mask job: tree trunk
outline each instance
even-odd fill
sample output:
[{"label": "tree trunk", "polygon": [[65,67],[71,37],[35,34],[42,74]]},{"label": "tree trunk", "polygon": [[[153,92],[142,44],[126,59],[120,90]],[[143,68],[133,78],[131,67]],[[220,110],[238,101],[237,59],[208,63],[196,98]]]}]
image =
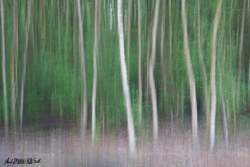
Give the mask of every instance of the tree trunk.
[{"label": "tree trunk", "polygon": [[210,115],[211,113],[210,122],[210,149],[211,153],[213,152],[215,140],[215,130],[216,104],[216,90],[215,73],[216,55],[216,37],[219,23],[220,17],[221,12],[222,0],[219,0],[219,2],[214,19],[213,31],[212,42],[212,47],[211,64],[211,102],[211,110]]},{"label": "tree trunk", "polygon": [[4,11],[3,0],[1,0],[1,25],[2,41],[2,74],[3,86],[3,90],[4,106],[4,124],[6,131],[8,128],[8,108],[7,103],[8,105],[7,98],[7,94],[6,77],[6,73],[5,69],[6,71],[5,64],[5,32],[4,15]]},{"label": "tree trunk", "polygon": [[139,116],[139,124],[140,128],[141,126],[142,109],[142,80],[141,63],[141,13],[140,4],[140,0],[137,0],[138,4],[138,41],[139,45],[138,48],[139,52],[138,59],[139,59],[138,62],[138,76],[139,90],[138,95],[139,93],[139,114],[138,112]]},{"label": "tree trunk", "polygon": [[188,44],[187,27],[187,21],[185,11],[185,0],[182,0],[182,15],[183,29],[183,33],[184,49],[186,62],[189,81],[190,91],[190,99],[192,111],[192,126],[193,140],[196,141],[197,141],[198,137],[198,128],[197,113],[197,109],[196,92],[195,81],[193,72],[190,57]]},{"label": "tree trunk", "polygon": [[12,18],[13,16],[13,21],[12,44],[12,48],[10,50],[10,59],[11,77],[11,109],[12,125],[15,130],[16,123],[15,116],[15,105],[16,97],[15,80],[15,54],[17,45],[16,40],[17,32],[16,27],[17,29],[16,22],[16,11],[17,13],[16,5],[17,7],[16,2],[17,4],[16,0],[13,0],[13,13]]},{"label": "tree trunk", "polygon": [[221,71],[220,74],[220,86],[221,102],[222,105],[223,119],[224,135],[225,139],[226,149],[228,149],[228,131],[227,118],[225,109],[225,105],[223,93],[222,88],[222,80]]},{"label": "tree trunk", "polygon": [[95,133],[96,115],[95,107],[96,103],[96,99],[97,83],[97,64],[96,59],[98,51],[98,38],[97,26],[98,8],[98,3],[102,3],[100,1],[96,1],[95,4],[95,9],[94,22],[95,26],[94,31],[94,38],[93,55],[93,72],[94,70],[93,77],[93,84],[92,101],[92,144],[94,143],[95,137]]},{"label": "tree trunk", "polygon": [[240,39],[239,53],[238,62],[238,74],[237,79],[239,84],[237,93],[238,97],[237,99],[241,98],[240,97],[240,90],[241,74],[242,58],[243,42],[244,29],[245,15],[245,0],[243,0],[243,5],[242,20],[241,30]]},{"label": "tree trunk", "polygon": [[30,17],[30,2],[31,4],[30,0],[28,0],[27,9],[26,27],[25,32],[25,45],[23,59],[23,65],[22,74],[21,89],[21,93],[20,102],[21,100],[20,109],[20,125],[22,129],[23,113],[23,107],[24,91],[25,81],[26,71],[26,67],[27,53],[28,45],[29,33]]},{"label": "tree trunk", "polygon": [[127,24],[127,63],[128,79],[128,83],[129,81],[129,70],[130,72],[129,68],[129,64],[130,50],[130,37],[131,21],[131,8],[132,0],[128,0],[128,9]]},{"label": "tree trunk", "polygon": [[79,41],[81,57],[82,76],[82,77],[84,85],[83,88],[84,89],[83,98],[82,100],[83,104],[81,113],[82,117],[81,116],[82,122],[81,120],[82,124],[83,133],[84,135],[86,130],[87,124],[87,87],[86,76],[85,63],[84,46],[83,36],[82,21],[82,16],[81,9],[80,0],[77,0],[78,13],[79,25],[79,36],[80,40]]},{"label": "tree trunk", "polygon": [[134,154],[136,149],[135,136],[132,111],[130,96],[129,87],[127,77],[127,72],[125,60],[124,45],[124,35],[123,31],[122,12],[122,0],[118,0],[117,5],[117,10],[118,25],[119,43],[120,58],[121,68],[122,82],[124,95],[127,111],[128,130],[129,136],[129,140],[130,150],[131,154]]},{"label": "tree trunk", "polygon": [[200,0],[198,0],[198,45],[199,55],[198,53],[199,57],[199,64],[202,74],[202,84],[204,88],[204,90],[205,104],[204,105],[206,117],[206,127],[208,133],[209,131],[209,97],[208,92],[207,79],[207,75],[205,65],[202,54],[201,47],[201,42],[200,40],[201,36],[200,19]]},{"label": "tree trunk", "polygon": [[155,63],[156,55],[155,57],[156,44],[157,26],[158,21],[159,5],[159,0],[156,0],[155,7],[154,20],[152,34],[152,49],[150,62],[149,67],[149,84],[151,93],[151,97],[153,114],[153,130],[154,142],[157,142],[158,140],[158,121],[157,104],[157,100],[155,84],[154,77],[154,71]]},{"label": "tree trunk", "polygon": [[167,90],[166,85],[166,72],[165,61],[164,48],[165,26],[165,12],[166,0],[163,0],[162,9],[162,17],[161,34],[161,69],[162,81],[163,99],[162,97],[163,112],[167,111],[166,110],[166,94]]}]

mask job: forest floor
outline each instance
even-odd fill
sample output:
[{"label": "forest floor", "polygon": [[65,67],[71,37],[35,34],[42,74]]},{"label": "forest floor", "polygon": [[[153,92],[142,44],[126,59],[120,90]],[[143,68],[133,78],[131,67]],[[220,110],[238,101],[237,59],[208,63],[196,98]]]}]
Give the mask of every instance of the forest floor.
[{"label": "forest floor", "polygon": [[[87,131],[85,137],[81,137],[80,130],[73,127],[61,129],[57,128],[43,130],[34,128],[24,128],[22,133],[19,132],[15,133],[10,132],[6,134],[1,128],[0,130],[1,134],[0,139],[0,166],[8,166],[4,164],[7,158],[11,159],[16,158],[32,158],[41,159],[41,163],[33,164],[32,167],[65,166],[65,167],[82,166],[120,167],[127,166],[151,167],[156,166],[162,167],[165,166],[173,167],[186,166],[202,167],[200,166],[217,167],[236,167],[250,167],[250,135],[240,135],[236,134],[230,139],[228,148],[226,150],[223,134],[217,135],[215,149],[213,154],[210,153],[209,148],[208,136],[203,134],[199,134],[199,140],[198,144],[192,143],[191,128],[189,127],[172,129],[163,130],[163,127],[159,131],[159,141],[157,145],[152,144],[152,133],[148,131],[137,135],[137,149],[136,156],[131,158],[128,148],[127,133],[126,129],[120,129],[104,137],[96,136],[95,144],[91,144],[91,132]],[[15,164],[14,166],[21,167],[26,165]],[[198,131],[203,131],[201,127]]]}]

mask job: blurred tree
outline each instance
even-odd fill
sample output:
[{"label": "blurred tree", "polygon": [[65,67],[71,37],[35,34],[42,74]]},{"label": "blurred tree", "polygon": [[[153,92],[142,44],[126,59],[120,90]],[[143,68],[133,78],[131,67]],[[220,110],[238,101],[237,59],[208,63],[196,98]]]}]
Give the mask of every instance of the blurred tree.
[{"label": "blurred tree", "polygon": [[30,0],[28,0],[27,5],[27,15],[26,20],[25,37],[25,46],[23,58],[23,63],[22,78],[21,89],[21,93],[20,102],[21,100],[20,109],[20,126],[22,129],[23,117],[23,108],[24,92],[25,80],[26,74],[26,70],[27,54],[28,44],[29,34],[30,18],[30,2],[31,4]]},{"label": "blurred tree", "polygon": [[127,77],[127,72],[125,60],[124,45],[124,35],[123,30],[122,11],[122,0],[118,0],[117,5],[117,13],[118,25],[119,43],[120,60],[121,70],[122,81],[123,89],[124,96],[126,105],[127,113],[127,120],[129,139],[130,150],[131,154],[135,154],[136,149],[135,136],[133,119],[131,103],[129,88]]},{"label": "blurred tree", "polygon": [[190,57],[188,42],[187,23],[186,15],[185,10],[185,0],[182,0],[182,13],[183,31],[184,50],[187,70],[189,82],[190,90],[190,99],[192,111],[192,125],[193,139],[195,142],[198,138],[198,129],[197,110],[197,106],[196,93],[195,80],[194,76],[191,62]]},{"label": "blurred tree", "polygon": [[6,76],[6,71],[5,62],[6,64],[5,55],[5,26],[4,11],[4,7],[3,0],[1,0],[1,25],[2,41],[2,74],[3,86],[3,90],[4,106],[4,124],[6,131],[8,128],[8,108],[7,93]]},{"label": "blurred tree", "polygon": [[78,13],[79,27],[79,43],[80,47],[81,61],[81,69],[83,85],[82,91],[84,91],[84,93],[82,93],[82,97],[83,105],[81,112],[81,126],[83,131],[83,135],[85,133],[87,126],[87,88],[85,64],[84,46],[83,39],[83,34],[82,25],[83,27],[82,21],[82,17],[80,0],[77,0]]},{"label": "blurred tree", "polygon": [[210,122],[210,151],[213,152],[215,140],[215,126],[216,108],[216,86],[215,77],[216,73],[215,72],[216,54],[216,37],[219,24],[221,12],[222,0],[219,0],[219,1],[215,15],[214,20],[213,28],[212,45],[212,52],[211,59],[212,57],[211,66],[211,75],[210,73],[211,78],[210,83],[211,81],[211,110],[210,115],[211,113]]},{"label": "blurred tree", "polygon": [[154,20],[152,32],[152,48],[151,57],[149,65],[149,83],[151,95],[152,108],[153,114],[153,133],[154,141],[157,142],[158,138],[158,119],[157,102],[157,98],[155,85],[154,76],[154,71],[156,55],[156,44],[157,26],[158,22],[159,4],[159,0],[156,0],[155,7]]}]

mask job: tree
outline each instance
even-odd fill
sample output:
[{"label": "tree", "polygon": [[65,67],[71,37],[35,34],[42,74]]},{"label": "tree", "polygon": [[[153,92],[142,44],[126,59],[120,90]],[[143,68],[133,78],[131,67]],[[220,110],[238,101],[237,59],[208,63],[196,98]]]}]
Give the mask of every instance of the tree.
[{"label": "tree", "polygon": [[16,22],[17,16],[16,11],[17,13],[17,4],[16,0],[13,0],[12,8],[13,12],[12,17],[13,18],[12,22],[13,26],[13,30],[12,35],[13,33],[12,40],[12,48],[10,50],[10,56],[11,62],[10,60],[11,74],[11,109],[12,125],[15,130],[16,124],[15,112],[16,100],[16,90],[15,69],[15,57],[17,50],[17,35],[18,37]]},{"label": "tree", "polygon": [[217,7],[216,13],[214,19],[213,30],[212,43],[212,47],[211,64],[211,75],[210,73],[211,78],[210,82],[211,86],[211,108],[210,115],[211,113],[210,120],[210,151],[213,152],[215,140],[215,126],[216,108],[216,90],[215,73],[216,53],[216,37],[219,23],[220,17],[221,12],[222,0],[219,0],[219,3]]},{"label": "tree", "polygon": [[127,113],[127,119],[129,138],[129,143],[131,155],[135,153],[136,142],[135,141],[135,136],[133,120],[132,110],[130,97],[129,88],[127,77],[127,72],[125,60],[124,45],[124,35],[123,31],[122,12],[122,0],[118,0],[117,5],[117,13],[118,25],[119,43],[120,61],[121,67],[121,71],[123,90],[126,105]]},{"label": "tree", "polygon": [[6,79],[6,75],[5,58],[5,32],[4,11],[3,0],[1,0],[1,25],[2,41],[2,73],[3,87],[4,109],[4,123],[6,130],[8,127],[8,108],[7,103],[8,105],[7,98],[7,90]]},{"label": "tree", "polygon": [[149,67],[149,82],[151,94],[152,107],[153,113],[153,131],[154,141],[157,142],[158,138],[158,117],[157,104],[156,87],[155,89],[154,72],[155,63],[156,55],[155,57],[156,43],[157,25],[158,21],[159,5],[159,0],[156,0],[155,7],[154,20],[153,24],[152,39],[152,46],[151,57]]},{"label": "tree", "polygon": [[97,26],[98,8],[98,3],[102,3],[100,1],[96,1],[95,4],[95,15],[94,22],[95,26],[94,31],[94,38],[93,55],[93,72],[94,70],[93,79],[93,84],[92,101],[92,143],[94,142],[95,136],[95,128],[96,120],[95,122],[96,116],[95,106],[96,100],[97,82],[97,64],[96,60],[98,49],[98,41],[97,36],[98,38]]},{"label": "tree", "polygon": [[201,30],[200,26],[201,28],[200,17],[200,0],[198,0],[198,49],[199,55],[198,53],[199,60],[199,64],[202,74],[202,84],[204,88],[204,92],[205,102],[204,101],[205,105],[204,105],[206,116],[206,124],[207,132],[209,132],[209,98],[207,82],[207,75],[205,65],[202,54],[201,43]]},{"label": "tree", "polygon": [[28,46],[29,32],[30,16],[30,2],[31,4],[30,0],[28,0],[27,9],[26,27],[25,32],[25,46],[23,58],[23,63],[22,76],[21,89],[21,93],[20,102],[21,100],[20,109],[20,125],[22,129],[23,113],[23,106],[24,92],[25,80],[26,72],[26,68],[27,52]]},{"label": "tree", "polygon": [[128,9],[127,24],[127,63],[128,79],[129,82],[129,71],[130,73],[129,68],[130,70],[129,65],[130,49],[130,37],[131,21],[131,8],[132,0],[128,0]]},{"label": "tree", "polygon": [[184,52],[188,76],[190,89],[190,98],[192,113],[192,127],[193,139],[195,142],[198,138],[198,128],[197,113],[197,109],[196,92],[195,81],[190,58],[188,43],[187,25],[187,21],[185,11],[185,0],[182,0],[182,13],[183,31],[184,50]]},{"label": "tree", "polygon": [[166,0],[163,0],[162,9],[162,16],[161,33],[161,66],[162,82],[163,98],[162,97],[163,101],[162,99],[163,111],[167,110],[166,109],[166,95],[167,91],[166,88],[167,90],[166,83],[166,70],[165,63],[164,48],[165,26],[165,12]]},{"label": "tree", "polygon": [[87,87],[86,76],[85,63],[84,46],[83,36],[82,23],[82,16],[81,9],[80,0],[77,0],[78,13],[79,25],[79,43],[80,47],[81,61],[81,67],[83,83],[84,83],[83,90],[84,91],[83,96],[83,108],[81,112],[81,126],[83,130],[83,134],[84,134],[87,126]]},{"label": "tree", "polygon": [[139,108],[138,112],[139,116],[139,126],[141,126],[142,109],[142,74],[141,69],[142,71],[141,66],[141,48],[142,50],[141,45],[141,13],[140,4],[140,0],[137,0],[138,4],[138,44],[139,42],[138,49],[138,75],[139,91],[138,89],[139,99]]}]

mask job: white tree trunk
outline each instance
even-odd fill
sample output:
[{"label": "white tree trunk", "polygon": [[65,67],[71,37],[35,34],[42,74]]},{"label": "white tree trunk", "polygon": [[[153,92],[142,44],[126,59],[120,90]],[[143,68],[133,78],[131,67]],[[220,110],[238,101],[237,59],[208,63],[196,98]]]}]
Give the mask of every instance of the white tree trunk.
[{"label": "white tree trunk", "polygon": [[221,100],[222,104],[221,102],[222,105],[223,119],[224,135],[225,137],[226,149],[228,149],[228,129],[227,120],[225,105],[223,93],[222,88],[222,80],[221,71],[220,73],[220,88]]},{"label": "white tree trunk", "polygon": [[31,4],[30,0],[28,0],[27,11],[26,25],[25,34],[25,46],[23,58],[23,66],[22,73],[21,90],[21,95],[20,99],[21,103],[20,106],[20,125],[22,129],[23,113],[23,107],[24,91],[25,82],[26,70],[26,66],[27,52],[28,46],[29,32],[30,16],[30,2]]},{"label": "white tree trunk", "polygon": [[5,63],[5,34],[4,30],[5,32],[4,19],[4,11],[3,0],[1,0],[1,24],[2,40],[2,73],[3,87],[4,109],[4,123],[6,130],[8,126],[8,108],[7,103],[8,105],[7,98],[7,91],[6,80]]},{"label": "white tree trunk", "polygon": [[220,0],[218,5],[214,19],[213,32],[212,40],[212,44],[211,69],[211,110],[210,115],[211,113],[210,122],[210,151],[213,152],[215,140],[215,128],[216,110],[216,89],[215,74],[216,56],[216,37],[219,23],[221,11],[222,0]]},{"label": "white tree trunk", "polygon": [[152,49],[150,62],[149,67],[149,84],[151,93],[151,97],[153,113],[153,132],[154,142],[157,142],[158,140],[158,121],[157,104],[157,100],[155,84],[154,77],[154,71],[155,61],[156,55],[155,57],[156,43],[157,25],[158,21],[159,5],[159,0],[156,0],[155,5],[154,20],[152,34]]},{"label": "white tree trunk", "polygon": [[182,0],[182,13],[183,31],[184,49],[186,62],[188,75],[189,80],[190,92],[190,99],[192,111],[192,127],[193,139],[195,142],[198,138],[198,128],[197,113],[197,109],[196,92],[195,81],[193,72],[190,57],[188,44],[187,27],[187,21],[185,11],[185,0]]},{"label": "white tree trunk", "polygon": [[161,67],[162,81],[163,97],[162,99],[163,109],[166,110],[166,94],[167,90],[166,83],[166,72],[165,61],[164,48],[165,26],[165,12],[166,0],[163,0],[162,7],[162,15],[161,32]]},{"label": "white tree trunk", "polygon": [[140,128],[141,126],[142,109],[142,81],[141,64],[141,15],[140,4],[140,0],[136,1],[138,2],[138,41],[139,45],[138,48],[139,52],[138,59],[139,59],[138,62],[138,76],[139,90],[138,95],[139,93],[139,112],[138,110],[139,118],[139,124]]},{"label": "white tree trunk", "polygon": [[129,87],[127,77],[127,72],[125,60],[124,45],[124,35],[123,31],[122,12],[122,0],[118,0],[117,4],[118,24],[119,43],[120,59],[121,66],[121,70],[123,89],[126,106],[127,112],[128,129],[129,137],[130,152],[133,154],[135,153],[135,149],[136,145],[135,140],[135,135],[134,128],[132,111],[130,95],[129,91]]},{"label": "white tree trunk", "polygon": [[83,96],[83,105],[81,113],[82,113],[81,115],[82,117],[81,118],[83,133],[84,135],[87,125],[87,87],[86,76],[85,63],[84,46],[83,36],[83,32],[82,25],[83,27],[82,20],[82,16],[81,9],[80,0],[77,0],[78,13],[79,25],[79,35],[80,41],[79,39],[80,45],[81,61],[82,73],[82,77],[84,86],[83,87],[84,91]]},{"label": "white tree trunk", "polygon": [[97,28],[97,24],[98,8],[98,3],[102,3],[100,1],[96,1],[95,4],[95,15],[94,22],[95,26],[94,31],[94,38],[93,55],[93,72],[94,70],[93,79],[93,84],[92,101],[92,143],[94,143],[95,137],[95,132],[96,116],[95,106],[96,104],[96,100],[97,84],[97,67],[96,60],[98,48],[98,41],[97,37],[98,35]]}]

